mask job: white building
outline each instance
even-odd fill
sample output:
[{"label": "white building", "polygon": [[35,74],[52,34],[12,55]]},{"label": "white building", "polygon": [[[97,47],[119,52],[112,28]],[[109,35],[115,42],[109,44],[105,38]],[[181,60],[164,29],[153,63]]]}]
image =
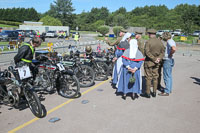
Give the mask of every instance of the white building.
[{"label": "white building", "polygon": [[44,23],[42,22],[38,22],[24,21],[24,24],[23,25],[19,25],[19,29],[22,30],[30,30],[39,31],[41,33],[45,32],[45,33],[49,31],[57,31],[55,32],[62,31],[67,31],[66,35],[69,35],[69,26],[47,26],[41,25]]}]

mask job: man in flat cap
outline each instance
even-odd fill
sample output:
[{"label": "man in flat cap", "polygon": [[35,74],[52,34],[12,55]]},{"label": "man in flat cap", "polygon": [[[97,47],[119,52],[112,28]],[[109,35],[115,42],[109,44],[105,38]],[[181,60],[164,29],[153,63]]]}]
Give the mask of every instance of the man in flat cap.
[{"label": "man in flat cap", "polygon": [[144,50],[145,42],[142,38],[142,32],[136,31],[135,34],[136,34],[135,38],[137,39],[138,43],[138,48],[142,53],[144,57],[145,55],[144,54]]},{"label": "man in flat cap", "polygon": [[105,38],[106,42],[109,46],[115,46],[119,44],[123,37],[125,33],[129,32],[128,31],[122,28],[120,31],[119,36],[116,41],[112,43],[112,42],[109,41],[107,37]]},{"label": "man in flat cap", "polygon": [[165,51],[165,47],[164,46],[160,40],[156,38],[156,30],[152,29],[150,29],[146,32],[150,35],[149,36],[150,39],[146,42],[145,47],[145,56],[146,56],[144,64],[144,70],[146,82],[146,92],[140,96],[143,96],[149,98],[150,98],[150,93],[151,93],[150,89],[152,80],[153,80],[153,90],[152,97],[156,97],[156,93],[158,85],[158,79],[159,75],[158,71],[160,63],[160,62],[164,56]]}]

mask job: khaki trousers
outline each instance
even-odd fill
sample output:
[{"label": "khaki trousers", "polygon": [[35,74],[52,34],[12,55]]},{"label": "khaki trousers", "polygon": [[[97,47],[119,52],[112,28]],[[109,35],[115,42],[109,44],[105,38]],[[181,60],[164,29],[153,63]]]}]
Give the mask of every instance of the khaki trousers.
[{"label": "khaki trousers", "polygon": [[149,67],[145,67],[144,70],[145,77],[146,83],[146,93],[149,94],[150,94],[151,81],[153,80],[153,92],[156,92],[157,91],[158,83],[158,79],[159,75],[158,71],[159,69],[159,65],[154,65],[156,66]]}]

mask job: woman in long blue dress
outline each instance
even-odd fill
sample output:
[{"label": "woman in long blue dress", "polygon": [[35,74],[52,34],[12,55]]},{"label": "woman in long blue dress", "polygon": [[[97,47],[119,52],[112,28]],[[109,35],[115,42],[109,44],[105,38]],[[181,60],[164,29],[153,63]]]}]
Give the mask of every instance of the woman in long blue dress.
[{"label": "woman in long blue dress", "polygon": [[[129,93],[132,93],[132,98],[133,100],[139,96],[136,94],[141,94],[142,84],[141,70],[140,69],[144,60],[144,58],[142,54],[138,49],[137,40],[135,39],[131,39],[129,43],[130,43],[130,48],[126,50],[122,56],[122,59],[123,65],[121,68],[121,73],[118,84],[117,92],[122,92],[123,94],[122,98],[125,99],[126,99],[126,95]],[[133,83],[130,82],[130,77],[131,79],[133,75],[135,79],[135,82]]]},{"label": "woman in long blue dress", "polygon": [[131,37],[131,33],[126,33],[122,39],[119,45],[117,46],[117,50],[115,52],[115,56],[117,59],[117,60],[114,66],[112,78],[112,84],[115,85],[117,84],[119,76],[120,69],[122,64],[122,60],[121,56],[122,56],[125,50],[129,48],[129,44],[127,39]]}]

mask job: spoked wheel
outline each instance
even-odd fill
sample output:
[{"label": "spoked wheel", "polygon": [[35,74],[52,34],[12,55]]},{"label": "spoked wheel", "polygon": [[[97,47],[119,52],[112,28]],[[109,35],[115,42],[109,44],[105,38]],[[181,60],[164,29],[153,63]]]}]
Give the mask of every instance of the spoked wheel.
[{"label": "spoked wheel", "polygon": [[11,87],[9,85],[3,86],[5,85],[0,85],[0,101],[2,101],[4,105],[10,106],[13,107],[17,107],[19,103],[19,96],[17,92],[15,91],[10,90],[8,93],[7,88],[7,87]]},{"label": "spoked wheel", "polygon": [[6,88],[6,86],[2,85],[0,85],[0,103],[7,104],[9,99],[8,96]]},{"label": "spoked wheel", "polygon": [[79,81],[80,85],[80,87],[89,87],[93,85],[94,83],[95,76],[94,72],[92,68],[86,65],[81,65],[80,68],[77,67],[74,72],[75,72],[75,74]]},{"label": "spoked wheel", "polygon": [[113,64],[111,62],[108,66],[109,70],[109,75],[112,76],[113,68]]},{"label": "spoked wheel", "polygon": [[103,81],[107,79],[108,78],[109,70],[108,65],[103,62],[97,62],[97,68],[95,68],[95,80],[99,81]]},{"label": "spoked wheel", "polygon": [[26,87],[28,88],[24,88],[24,94],[27,101],[30,109],[35,116],[41,118],[42,116],[42,108],[41,103],[37,95],[37,93],[30,89],[33,87],[31,86],[28,87],[28,84]]},{"label": "spoked wheel", "polygon": [[59,83],[60,83],[58,90],[59,90],[59,94],[64,97],[67,98],[72,98],[76,97],[80,90],[80,85],[78,80],[76,76],[74,75],[70,75],[66,74],[65,73],[64,78],[61,78]]}]

